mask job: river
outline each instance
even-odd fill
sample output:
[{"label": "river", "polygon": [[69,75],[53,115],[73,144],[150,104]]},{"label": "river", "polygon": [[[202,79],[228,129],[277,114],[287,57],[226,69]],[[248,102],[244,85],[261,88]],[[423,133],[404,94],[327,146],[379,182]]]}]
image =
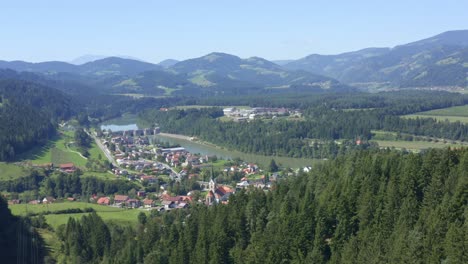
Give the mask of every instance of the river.
[{"label": "river", "polygon": [[[316,164],[321,161],[320,160],[313,159],[293,158],[289,157],[269,156],[245,153],[233,150],[229,150],[209,144],[202,143],[185,139],[162,135],[157,135],[153,137],[160,141],[169,143],[172,145],[179,145],[183,147],[188,151],[192,153],[199,153],[203,155],[215,155],[220,158],[225,159],[230,159],[239,158],[245,161],[256,163],[263,166],[267,166],[273,158],[280,166],[284,166],[294,168],[309,166]],[[101,124],[101,129],[111,129],[111,131],[133,130],[139,128],[136,121],[136,116],[127,115],[120,118],[110,120]]]}]

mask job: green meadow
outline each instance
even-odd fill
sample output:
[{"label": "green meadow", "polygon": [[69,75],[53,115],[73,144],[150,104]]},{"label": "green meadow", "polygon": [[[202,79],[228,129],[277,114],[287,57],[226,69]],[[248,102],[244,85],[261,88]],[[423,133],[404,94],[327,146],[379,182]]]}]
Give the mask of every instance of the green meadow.
[{"label": "green meadow", "polygon": [[[128,224],[137,223],[138,219],[138,213],[143,212],[149,214],[148,211],[137,209],[122,209],[119,211],[99,211],[95,212],[105,221],[108,222],[112,222],[118,224]],[[47,223],[55,230],[59,226],[67,223],[69,218],[72,217],[78,219],[85,215],[90,213],[78,213],[76,214],[51,214],[45,216]]]},{"label": "green meadow", "polygon": [[418,152],[424,149],[435,148],[444,148],[448,147],[457,148],[461,147],[464,145],[448,143],[440,142],[441,141],[437,142],[431,141],[433,142],[423,141],[414,141],[392,140],[371,140],[371,142],[377,142],[380,147],[385,148],[407,149],[408,150]]},{"label": "green meadow", "polygon": [[[137,223],[137,217],[140,212],[149,213],[147,211],[136,209],[129,209],[106,206],[82,202],[64,202],[60,203],[44,204],[34,205],[26,204],[10,205],[9,207],[13,215],[26,215],[29,213],[53,212],[61,210],[72,209],[78,209],[93,208],[99,216],[101,216],[104,220],[120,224],[133,223]],[[80,218],[89,213],[74,213],[70,214],[51,214],[45,215],[48,224],[55,229],[59,226],[67,223],[69,217]]]},{"label": "green meadow", "polygon": [[458,106],[427,111],[403,116],[405,118],[433,118],[437,120],[442,121],[449,120],[447,121],[454,122],[459,121],[463,123],[468,124],[468,105],[463,105],[465,106]]},{"label": "green meadow", "polygon": [[29,170],[23,167],[10,163],[0,162],[0,180],[8,180],[16,178],[24,177],[29,175]]},{"label": "green meadow", "polygon": [[[20,155],[18,160],[23,161],[29,161],[34,164],[41,164],[48,163],[59,164],[71,162],[75,164],[78,167],[84,169],[87,162],[87,159],[80,154],[78,149],[73,145],[74,137],[74,131],[60,131],[55,137],[51,139],[43,146],[34,148],[31,150]],[[105,156],[96,144],[92,142],[91,146],[88,150],[89,154],[89,158],[100,160],[105,159]]]}]

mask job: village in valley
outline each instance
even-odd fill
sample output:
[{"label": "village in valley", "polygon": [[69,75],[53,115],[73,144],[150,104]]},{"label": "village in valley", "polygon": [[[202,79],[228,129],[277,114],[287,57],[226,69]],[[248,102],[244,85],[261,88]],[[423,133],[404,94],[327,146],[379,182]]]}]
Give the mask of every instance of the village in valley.
[{"label": "village in valley", "polygon": [[[194,204],[204,204],[209,206],[219,203],[228,203],[230,195],[243,189],[256,188],[267,191],[271,189],[284,173],[278,172],[278,168],[274,171],[261,169],[258,165],[237,159],[231,160],[223,160],[214,155],[202,155],[198,153],[192,153],[183,147],[159,141],[155,136],[160,133],[159,126],[149,129],[139,129],[120,131],[95,129],[86,132],[94,141],[109,162],[110,168],[107,172],[115,179],[125,180],[139,187],[126,193],[118,192],[112,195],[95,193],[87,197],[80,197],[79,193],[62,200],[69,202],[88,202],[104,206],[129,209],[154,210],[160,212],[186,208]],[[47,163],[33,166],[56,173],[68,174],[81,173],[82,168],[71,162],[60,164]],[[26,203],[33,204],[47,204],[56,203],[62,201],[51,196],[26,201],[17,199],[9,200],[10,204]],[[273,113],[271,108],[264,111],[254,113],[264,115]],[[232,117],[238,111],[234,109],[231,113],[225,114]],[[274,110],[281,114],[287,109]]]},{"label": "village in valley", "polygon": [[[244,189],[254,188],[268,191],[279,181],[281,177],[294,175],[291,170],[281,172],[273,159],[274,169],[261,167],[257,164],[239,159],[222,159],[216,156],[197,153],[192,153],[182,146],[170,144],[162,141],[156,136],[160,134],[160,127],[154,126],[152,128],[119,130],[103,129],[97,127],[84,131],[94,146],[94,156],[98,155],[99,159],[86,158],[80,154],[82,158],[87,159],[86,166],[69,161],[62,163],[22,163],[21,165],[45,171],[49,174],[56,175],[80,175],[77,177],[100,175],[105,175],[106,181],[121,180],[131,183],[135,187],[128,191],[96,193],[90,193],[85,196],[79,193],[70,193],[57,197],[46,195],[41,197],[39,193],[28,198],[12,196],[9,200],[9,204],[47,204],[65,202],[82,202],[117,208],[148,210],[160,212],[186,208],[194,204],[204,204],[209,206],[220,203],[228,203],[230,195]],[[223,108],[224,118],[231,119],[237,122],[249,122],[255,119],[300,118],[302,114],[299,110],[283,108],[275,108],[259,107],[255,108],[235,107]],[[77,128],[71,123],[67,122],[61,125],[61,134],[69,136],[69,141],[64,143],[67,151],[74,152],[69,148],[76,144],[70,136],[76,134]],[[179,135],[171,135],[193,141],[199,141],[195,138]],[[308,171],[311,167],[305,167],[303,171]],[[168,111],[162,107],[159,111]]]},{"label": "village in valley", "polygon": [[[227,203],[229,196],[237,191],[251,187],[269,190],[278,179],[279,173],[271,173],[261,170],[257,164],[236,160],[221,160],[214,156],[191,153],[181,146],[170,146],[166,143],[157,141],[153,136],[159,133],[159,128],[153,129],[139,129],[131,131],[103,131],[95,132],[97,141],[104,147],[103,151],[110,154],[116,163],[112,171],[117,177],[140,183],[143,188],[136,193],[136,197],[132,198],[124,194],[117,194],[112,197],[107,196],[94,198],[98,204],[132,208],[143,208],[151,210],[166,211],[178,208],[185,208],[194,203],[200,203],[208,205],[219,203]],[[144,191],[149,188],[152,192]]]}]

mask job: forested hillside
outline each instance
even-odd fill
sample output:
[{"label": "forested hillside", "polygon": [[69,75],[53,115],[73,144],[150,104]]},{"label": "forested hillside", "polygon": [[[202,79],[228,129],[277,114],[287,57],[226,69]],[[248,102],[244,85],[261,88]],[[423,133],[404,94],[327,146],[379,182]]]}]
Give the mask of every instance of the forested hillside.
[{"label": "forested hillside", "polygon": [[0,126],[0,160],[7,160],[12,159],[19,153],[48,140],[55,132],[56,123],[61,120],[68,119],[74,112],[70,99],[60,92],[54,89],[28,82],[15,80],[0,80],[0,122],[3,126]]},{"label": "forested hillside", "polygon": [[78,260],[82,263],[135,263],[139,262],[150,263],[468,263],[468,229],[468,150],[447,150],[432,150],[423,154],[415,154],[390,151],[360,151],[328,162],[313,169],[310,173],[287,179],[281,182],[270,192],[253,189],[239,192],[231,197],[227,205],[221,204],[213,207],[197,206],[188,210],[178,210],[148,219],[141,217],[139,226],[135,229],[104,224],[95,214],[78,221],[71,220],[59,233],[67,259]]},{"label": "forested hillside", "polygon": [[0,255],[1,257],[0,262],[5,263],[43,263],[45,253],[43,240],[32,227],[31,229],[30,221],[29,219],[25,219],[13,216],[10,211],[6,202],[2,196],[0,196]]},{"label": "forested hillside", "polygon": [[361,88],[368,87],[374,88],[395,87],[454,87],[467,88],[467,82],[466,77],[468,57],[467,53],[468,39],[468,30],[457,30],[442,33],[432,37],[392,48],[369,48],[357,51],[334,55],[323,55],[313,54],[303,58],[284,65],[285,69],[296,70],[303,70],[335,78],[341,82],[354,85]]},{"label": "forested hillside", "polygon": [[[374,95],[333,95],[317,96],[310,100],[303,100],[291,101],[286,97],[281,97],[271,100],[270,105],[281,106],[300,106],[304,112],[304,118],[297,120],[275,120],[269,123],[259,119],[244,123],[218,120],[223,115],[222,108],[175,110],[165,112],[158,109],[149,110],[141,113],[139,118],[147,124],[158,124],[164,132],[194,136],[215,144],[244,152],[271,155],[316,158],[333,158],[339,154],[343,154],[353,148],[362,149],[367,145],[357,146],[353,143],[356,139],[368,140],[372,137],[372,130],[383,130],[422,136],[427,136],[455,140],[468,140],[468,126],[459,122],[438,121],[431,118],[404,119],[399,116],[429,109],[436,109],[458,104],[462,105],[468,103],[468,97],[441,92],[432,93],[428,92],[421,92],[416,95],[414,91],[404,93],[385,93]],[[335,140],[349,140],[340,145],[336,144]],[[252,104],[256,98],[250,98]]]}]

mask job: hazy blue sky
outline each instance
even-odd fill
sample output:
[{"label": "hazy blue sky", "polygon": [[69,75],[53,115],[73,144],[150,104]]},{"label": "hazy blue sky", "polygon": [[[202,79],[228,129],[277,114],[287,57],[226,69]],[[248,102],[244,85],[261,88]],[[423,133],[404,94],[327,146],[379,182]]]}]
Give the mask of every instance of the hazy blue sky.
[{"label": "hazy blue sky", "polygon": [[85,54],[126,55],[153,62],[168,58],[183,59],[201,56],[213,51],[227,52],[241,57],[258,56],[268,59],[295,59],[314,53],[331,54],[355,50],[372,46],[393,46],[421,39],[449,30],[468,29],[468,1],[460,0],[387,0],[383,1],[375,0],[310,1],[238,0],[229,1],[217,0],[172,0],[156,1],[82,0],[76,1],[60,0],[0,1],[0,60],[13,60],[17,59],[31,61],[60,60],[70,60]]}]

